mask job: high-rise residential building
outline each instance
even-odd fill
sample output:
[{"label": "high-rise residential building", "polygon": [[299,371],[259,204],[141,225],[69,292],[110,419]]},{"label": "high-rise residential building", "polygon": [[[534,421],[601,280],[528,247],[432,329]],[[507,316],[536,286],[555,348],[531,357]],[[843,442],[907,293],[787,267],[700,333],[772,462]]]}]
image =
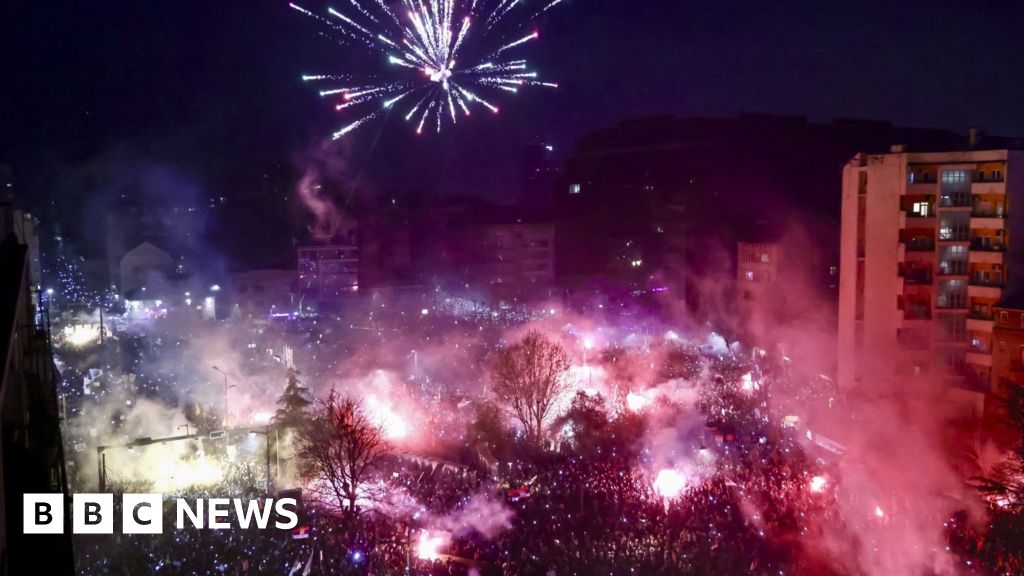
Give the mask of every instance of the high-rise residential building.
[{"label": "high-rise residential building", "polygon": [[839,320],[839,385],[852,389],[865,382],[902,384],[914,379],[984,393],[992,389],[994,311],[1001,301],[1018,298],[1024,290],[1024,213],[1015,215],[1013,208],[1019,201],[1024,207],[1024,151],[998,150],[910,153],[894,146],[890,154],[858,154],[843,170]]}]

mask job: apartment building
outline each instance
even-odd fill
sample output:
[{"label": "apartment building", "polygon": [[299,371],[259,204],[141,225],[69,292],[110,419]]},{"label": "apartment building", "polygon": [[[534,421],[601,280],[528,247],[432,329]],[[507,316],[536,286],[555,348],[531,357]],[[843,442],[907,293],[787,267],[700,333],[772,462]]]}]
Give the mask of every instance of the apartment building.
[{"label": "apartment building", "polygon": [[1024,205],[1024,152],[1009,150],[907,153],[896,147],[889,154],[859,155],[846,165],[843,176],[839,324],[839,384],[850,389],[869,379],[897,384],[916,377],[982,393],[991,390],[993,332],[995,308],[1003,299],[1018,294],[1024,282],[1024,214],[1013,215],[1015,201]]},{"label": "apartment building", "polygon": [[305,306],[330,306],[345,296],[356,293],[359,288],[358,272],[359,266],[359,249],[355,243],[300,246],[297,251],[298,267],[298,291],[304,301]]},{"label": "apartment building", "polygon": [[778,275],[780,247],[777,243],[747,242],[737,242],[737,286],[740,300],[756,302],[762,299],[767,289]]}]

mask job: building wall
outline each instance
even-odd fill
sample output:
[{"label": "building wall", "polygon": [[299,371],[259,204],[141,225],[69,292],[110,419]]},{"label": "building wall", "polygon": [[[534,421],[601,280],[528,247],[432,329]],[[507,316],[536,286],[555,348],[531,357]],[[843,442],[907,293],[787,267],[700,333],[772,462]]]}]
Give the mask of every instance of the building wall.
[{"label": "building wall", "polygon": [[1024,382],[1024,309],[996,308],[993,333],[992,362],[992,389],[997,395],[1005,392],[1007,384],[1011,382],[1020,383]]},{"label": "building wall", "polygon": [[549,283],[554,280],[554,230],[551,224],[497,224],[480,227],[475,241],[477,266],[475,272],[476,282],[483,284],[526,284]]},{"label": "building wall", "polygon": [[244,316],[265,316],[274,312],[289,313],[294,311],[293,289],[296,281],[296,272],[292,270],[253,270],[232,275],[230,284],[232,307],[235,312]]},{"label": "building wall", "polygon": [[120,287],[122,294],[139,289],[156,279],[168,280],[174,273],[174,261],[168,253],[148,242],[144,242],[125,254],[121,259],[119,265]]},{"label": "building wall", "polygon": [[[353,244],[333,244],[329,245],[303,246],[298,249],[298,292],[313,301],[323,304],[338,300],[344,296],[358,291],[359,287],[358,273],[359,269],[359,248]],[[305,304],[313,304],[308,299]]]},{"label": "building wall", "polygon": [[893,380],[918,376],[984,391],[991,386],[992,308],[1008,295],[1018,291],[1024,256],[1014,237],[1024,238],[1024,217],[1015,217],[1011,208],[1024,192],[1024,177],[1013,172],[1021,162],[1020,153],[1003,150],[935,153],[898,153],[858,156],[843,169],[839,344],[839,385],[850,388],[868,379]]},{"label": "building wall", "polygon": [[891,352],[895,347],[899,322],[897,312],[898,277],[896,273],[899,251],[899,206],[900,184],[905,174],[905,161],[898,156],[858,156],[845,167],[843,174],[842,217],[840,254],[839,347],[838,377],[841,386],[852,387],[865,379],[891,374],[894,368]]},{"label": "building wall", "polygon": [[773,243],[737,242],[737,287],[740,300],[754,302],[758,301],[763,297],[765,292],[778,276],[779,270],[780,245]]}]

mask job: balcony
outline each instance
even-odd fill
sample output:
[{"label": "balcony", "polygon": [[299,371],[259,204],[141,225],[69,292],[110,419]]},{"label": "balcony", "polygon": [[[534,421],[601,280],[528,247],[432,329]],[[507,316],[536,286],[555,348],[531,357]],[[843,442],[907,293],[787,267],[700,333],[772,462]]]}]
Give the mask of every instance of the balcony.
[{"label": "balcony", "polygon": [[940,276],[967,276],[968,272],[968,261],[952,260],[939,261],[937,273]]},{"label": "balcony", "polygon": [[1002,264],[1004,259],[1004,255],[1002,251],[982,251],[972,249],[968,257],[970,263],[975,263],[998,264]]},{"label": "balcony", "polygon": [[976,285],[972,283],[972,284],[968,286],[968,295],[973,298],[999,299],[1002,295],[1002,288],[997,286],[986,286]]},{"label": "balcony", "polygon": [[904,310],[904,315],[903,319],[907,321],[926,321],[932,319],[931,308],[926,304],[908,303]]},{"label": "balcony", "polygon": [[976,181],[971,183],[971,191],[972,195],[977,194],[1006,194],[1006,188],[1005,181],[1000,180],[998,181]]},{"label": "balcony", "polygon": [[933,280],[931,272],[928,270],[912,270],[904,276],[904,283],[910,285],[931,285]]},{"label": "balcony", "polygon": [[1000,230],[1005,229],[1005,217],[1001,216],[977,216],[973,212],[970,221],[970,227],[973,229]]},{"label": "balcony", "polygon": [[1001,240],[997,241],[990,237],[976,237],[978,236],[972,238],[970,247],[971,251],[984,252],[1005,252],[1005,245]]},{"label": "balcony", "polygon": [[965,360],[968,364],[991,367],[992,365],[992,356],[990,353],[974,351],[971,349],[966,354]]},{"label": "balcony", "polygon": [[976,272],[970,277],[969,285],[973,286],[994,287],[1002,288],[1004,285],[1004,281],[1002,277],[994,277],[990,275],[986,275]]},{"label": "balcony", "polygon": [[982,318],[981,315],[975,312],[969,312],[966,322],[966,329],[974,332],[991,333],[994,326],[994,321],[990,313],[987,318]]},{"label": "balcony", "polygon": [[958,226],[956,227],[940,227],[938,237],[941,242],[968,242],[970,239],[970,226]]},{"label": "balcony", "polygon": [[927,251],[935,251],[935,243],[934,239],[926,237],[914,237],[905,242],[907,252],[916,251],[914,252]]},{"label": "balcony", "polygon": [[938,206],[942,208],[972,208],[972,203],[971,194],[965,193],[947,193],[945,194],[940,194],[938,201]]},{"label": "balcony", "polygon": [[971,214],[972,218],[999,218],[1001,219],[1006,217],[1005,210],[1000,206],[994,206],[989,202],[980,202],[974,205]]}]

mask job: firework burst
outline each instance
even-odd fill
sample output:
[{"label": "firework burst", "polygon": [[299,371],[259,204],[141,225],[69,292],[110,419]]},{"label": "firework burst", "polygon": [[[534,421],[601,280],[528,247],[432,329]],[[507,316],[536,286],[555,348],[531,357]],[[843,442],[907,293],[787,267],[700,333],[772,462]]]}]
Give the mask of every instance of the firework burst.
[{"label": "firework burst", "polygon": [[303,76],[303,80],[325,83],[320,95],[334,100],[336,110],[358,115],[332,135],[337,139],[398,107],[403,118],[415,125],[418,134],[428,127],[440,132],[445,125],[455,125],[460,117],[470,115],[473,109],[484,109],[496,114],[500,110],[491,100],[500,93],[516,93],[524,87],[558,87],[553,83],[541,81],[525,60],[512,56],[520,47],[539,38],[539,32],[524,30],[535,17],[560,4],[563,0],[480,0],[345,0],[342,9],[328,8],[324,16],[293,3],[289,6],[326,27],[326,35],[345,45],[368,49],[378,57],[384,69],[378,76],[362,79],[350,76],[322,74]]}]

